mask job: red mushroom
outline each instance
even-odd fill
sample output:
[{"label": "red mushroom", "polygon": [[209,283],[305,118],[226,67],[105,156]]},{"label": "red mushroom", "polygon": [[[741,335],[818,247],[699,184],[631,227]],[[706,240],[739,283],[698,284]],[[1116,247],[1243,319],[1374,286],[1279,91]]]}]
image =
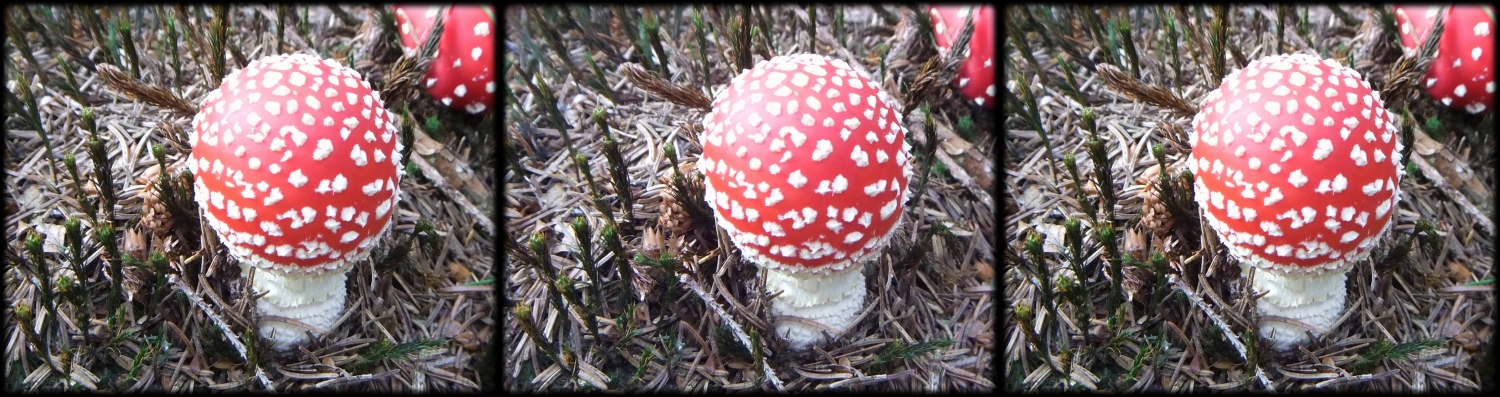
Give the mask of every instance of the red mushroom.
[{"label": "red mushroom", "polygon": [[[1357,72],[1334,61],[1303,54],[1269,56],[1255,61],[1226,77],[1220,87],[1209,94],[1194,120],[1193,149],[1189,162],[1195,176],[1195,197],[1204,217],[1248,276],[1253,272],[1252,290],[1269,292],[1257,302],[1260,314],[1294,319],[1317,328],[1314,333],[1326,332],[1343,310],[1345,274],[1354,262],[1365,260],[1391,224],[1398,200],[1397,185],[1403,173],[1399,129],[1376,92]],[[1259,332],[1281,350],[1306,340],[1303,328],[1263,316]]]},{"label": "red mushroom", "polygon": [[1494,19],[1490,6],[1450,6],[1427,5],[1423,6],[1399,6],[1394,9],[1403,48],[1409,53],[1416,51],[1426,40],[1428,34],[1440,15],[1444,18],[1445,26],[1438,43],[1438,49],[1426,75],[1425,86],[1429,93],[1446,106],[1461,108],[1472,114],[1482,113],[1494,105],[1494,39],[1492,35]]},{"label": "red mushroom", "polygon": [[[785,292],[771,302],[773,314],[803,318],[825,325],[837,335],[847,330],[862,307],[865,292],[862,265],[880,252],[900,221],[911,171],[902,114],[878,85],[843,61],[812,54],[798,54],[763,61],[738,76],[715,96],[712,111],[704,117],[703,152],[697,168],[705,177],[706,199],[715,210],[717,222],[747,259],[768,270],[767,290]],[[823,340],[821,328],[790,320],[777,321],[776,332],[800,350]]]},{"label": "red mushroom", "polygon": [[416,51],[425,42],[428,32],[441,14],[445,23],[436,54],[425,79],[425,87],[431,95],[446,106],[460,107],[472,114],[481,113],[493,106],[495,89],[494,74],[495,38],[491,35],[496,26],[491,6],[448,6],[427,5],[423,6],[395,6],[395,15],[403,48],[410,53]]},{"label": "red mushroom", "polygon": [[[992,7],[979,5],[973,15],[974,25],[966,60],[959,68],[957,80],[961,94],[987,109],[993,109],[995,96],[993,28],[994,24]],[[977,7],[967,6],[934,6],[929,9],[939,50],[946,55],[969,15]]]},{"label": "red mushroom", "polygon": [[[344,305],[344,277],[351,264],[365,259],[391,224],[398,198],[395,190],[402,174],[399,131],[379,96],[355,70],[305,53],[264,57],[225,77],[221,86],[210,93],[193,121],[191,165],[195,176],[194,193],[203,216],[247,275],[254,274],[253,291],[269,293],[259,300],[257,310],[263,315],[291,318],[316,328],[317,334],[333,326]],[[285,322],[262,319],[260,334],[274,341],[279,351],[305,339],[303,328]]]}]

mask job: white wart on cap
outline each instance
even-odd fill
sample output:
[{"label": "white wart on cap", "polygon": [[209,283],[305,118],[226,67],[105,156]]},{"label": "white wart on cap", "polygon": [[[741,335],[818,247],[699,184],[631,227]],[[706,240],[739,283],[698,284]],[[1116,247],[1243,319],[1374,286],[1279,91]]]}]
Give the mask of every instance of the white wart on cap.
[{"label": "white wart on cap", "polygon": [[[1398,201],[1397,188],[1402,173],[1398,129],[1377,93],[1355,71],[1336,62],[1302,54],[1264,57],[1227,76],[1221,87],[1210,93],[1194,120],[1193,151],[1189,161],[1195,176],[1195,197],[1205,219],[1237,260],[1255,275],[1255,290],[1272,292],[1260,300],[1262,314],[1291,317],[1318,327],[1330,327],[1343,305],[1344,275],[1351,263],[1366,259],[1389,226]],[[1263,321],[1262,333],[1284,346],[1302,336],[1300,328],[1278,328]]]},{"label": "white wart on cap", "polygon": [[[747,259],[771,271],[768,287],[786,292],[773,303],[773,312],[813,319],[841,332],[851,324],[864,295],[862,263],[880,252],[900,221],[911,172],[902,116],[878,85],[843,61],[812,54],[798,54],[765,60],[738,76],[715,96],[712,110],[704,117],[703,152],[697,168],[705,176],[706,198],[715,211],[717,222]],[[778,324],[778,333],[793,341],[794,347],[822,338],[820,332],[790,324]]]},{"label": "white wart on cap", "polygon": [[[265,56],[226,76],[221,86],[208,95],[194,120],[193,151],[188,160],[195,174],[194,195],[205,220],[236,259],[249,271],[259,271],[253,289],[273,292],[260,300],[262,314],[290,317],[318,326],[329,326],[343,306],[343,276],[350,263],[366,259],[390,224],[398,199],[396,188],[402,175],[399,132],[378,95],[357,72],[334,61],[303,54]],[[281,342],[300,338],[301,330],[288,328],[266,335]]]}]

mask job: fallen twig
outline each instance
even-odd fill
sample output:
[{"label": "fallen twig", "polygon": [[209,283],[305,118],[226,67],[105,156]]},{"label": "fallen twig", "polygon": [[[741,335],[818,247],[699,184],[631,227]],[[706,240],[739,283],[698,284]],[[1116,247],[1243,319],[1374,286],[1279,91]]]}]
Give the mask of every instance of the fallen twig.
[{"label": "fallen twig", "polygon": [[1145,84],[1127,75],[1117,67],[1105,64],[1097,66],[1097,72],[1106,85],[1114,91],[1125,95],[1133,99],[1155,106],[1171,110],[1179,115],[1190,116],[1198,112],[1198,108],[1191,103],[1173,94],[1170,90]]},{"label": "fallen twig", "polygon": [[1176,274],[1171,274],[1168,281],[1185,294],[1187,298],[1197,306],[1217,325],[1228,340],[1238,351],[1241,357],[1250,365],[1254,367],[1257,378],[1266,389],[1275,392],[1274,388],[1260,367],[1256,364],[1249,361],[1247,349],[1239,340],[1236,333],[1231,330],[1226,322],[1201,299],[1196,292],[1180,281]]},{"label": "fallen twig", "polygon": [[191,103],[175,95],[169,90],[145,84],[127,75],[117,67],[107,64],[100,64],[96,69],[104,83],[113,90],[131,98],[151,105],[171,110],[180,115],[190,116],[198,113],[198,108]]},{"label": "fallen twig", "polygon": [[242,359],[246,360],[247,364],[254,368],[256,376],[266,390],[275,391],[262,369],[257,365],[249,360],[249,355],[246,348],[224,320],[201,299],[198,294],[181,282],[176,274],[171,274],[168,281],[179,290],[183,292],[186,297],[197,306],[217,325],[228,340],[238,351]]},{"label": "fallen twig", "polygon": [[495,236],[495,227],[489,216],[481,211],[460,192],[448,184],[441,173],[420,155],[413,155],[412,160],[421,171],[424,177],[429,180],[453,200],[467,214],[491,236]]},{"label": "fallen twig", "polygon": [[643,69],[640,65],[633,63],[627,63],[622,65],[620,69],[626,78],[635,86],[660,98],[678,105],[701,110],[709,110],[712,106],[712,100],[695,89],[675,84],[665,81]]},{"label": "fallen twig", "polygon": [[[678,274],[679,280],[693,291],[705,302],[705,305],[713,309],[725,322],[747,350],[754,350],[749,337],[731,316],[728,315],[720,305],[706,294],[699,285],[686,274]],[[766,378],[769,379],[778,391],[785,391],[784,386],[768,363],[763,361],[762,366]]]},{"label": "fallen twig", "polygon": [[1465,214],[1469,215],[1476,223],[1482,227],[1489,236],[1495,236],[1495,227],[1492,220],[1475,206],[1464,194],[1448,183],[1443,175],[1420,155],[1412,155],[1411,159],[1421,171],[1425,178],[1432,181],[1435,187],[1441,190],[1457,204],[1461,207]]}]

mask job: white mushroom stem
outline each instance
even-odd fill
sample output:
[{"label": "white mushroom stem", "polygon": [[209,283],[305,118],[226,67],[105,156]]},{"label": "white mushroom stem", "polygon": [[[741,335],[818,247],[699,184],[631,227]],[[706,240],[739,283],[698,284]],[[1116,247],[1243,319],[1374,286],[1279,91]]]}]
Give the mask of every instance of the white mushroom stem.
[{"label": "white mushroom stem", "polygon": [[1348,267],[1313,273],[1291,273],[1242,265],[1242,269],[1247,277],[1252,272],[1254,277],[1251,287],[1255,293],[1266,292],[1257,302],[1258,314],[1265,316],[1275,316],[1296,320],[1316,328],[1312,330],[1276,319],[1262,319],[1259,325],[1260,336],[1272,341],[1274,350],[1287,350],[1290,346],[1308,341],[1307,331],[1319,336],[1334,326],[1344,307],[1346,294],[1345,284]]},{"label": "white mushroom stem", "polygon": [[277,319],[263,318],[259,325],[259,335],[271,341],[275,350],[287,350],[291,345],[308,341],[307,332],[319,335],[331,329],[343,310],[346,296],[345,284],[348,267],[323,272],[307,273],[291,273],[242,265],[242,270],[247,277],[253,271],[254,279],[251,288],[254,293],[267,292],[257,301],[257,312],[263,316],[275,316],[295,320],[316,328],[312,330]]},{"label": "white mushroom stem", "polygon": [[819,274],[810,274],[767,269],[766,284],[769,293],[784,292],[772,300],[772,314],[779,316],[789,316],[801,319],[776,320],[776,334],[788,341],[789,346],[796,350],[805,350],[812,345],[825,341],[823,328],[807,324],[802,321],[812,321],[828,327],[836,335],[844,333],[851,327],[863,306],[866,291],[862,265],[856,264],[843,269]]}]

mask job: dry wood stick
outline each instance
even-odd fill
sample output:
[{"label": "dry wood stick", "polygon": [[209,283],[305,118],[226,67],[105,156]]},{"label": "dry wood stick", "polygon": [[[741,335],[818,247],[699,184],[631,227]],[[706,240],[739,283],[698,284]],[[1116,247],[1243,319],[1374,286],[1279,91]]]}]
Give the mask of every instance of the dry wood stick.
[{"label": "dry wood stick", "polygon": [[[697,283],[685,274],[678,274],[679,280],[697,294],[705,303],[705,305],[711,308],[723,319],[747,350],[753,349],[752,345],[748,336],[732,317],[715,301],[707,295]],[[784,386],[776,375],[774,371],[769,365],[763,362],[762,368],[765,374],[765,377],[771,381],[778,391],[785,391]]]},{"label": "dry wood stick", "polygon": [[239,341],[238,334],[234,333],[225,321],[200,298],[198,294],[181,282],[176,274],[171,274],[168,281],[179,290],[183,292],[186,297],[197,306],[214,322],[229,341],[238,351],[243,359],[255,369],[256,376],[264,387],[268,390],[275,390],[261,368],[253,362],[249,362],[249,355],[245,346]]},{"label": "dry wood stick", "polygon": [[1248,354],[1246,348],[1224,320],[1215,312],[1189,287],[1180,281],[1176,274],[1171,274],[1168,281],[1181,291],[1217,325],[1228,340],[1238,351],[1242,359],[1254,367],[1257,378],[1266,389],[1272,391],[1276,391],[1258,364],[1249,362]]}]

